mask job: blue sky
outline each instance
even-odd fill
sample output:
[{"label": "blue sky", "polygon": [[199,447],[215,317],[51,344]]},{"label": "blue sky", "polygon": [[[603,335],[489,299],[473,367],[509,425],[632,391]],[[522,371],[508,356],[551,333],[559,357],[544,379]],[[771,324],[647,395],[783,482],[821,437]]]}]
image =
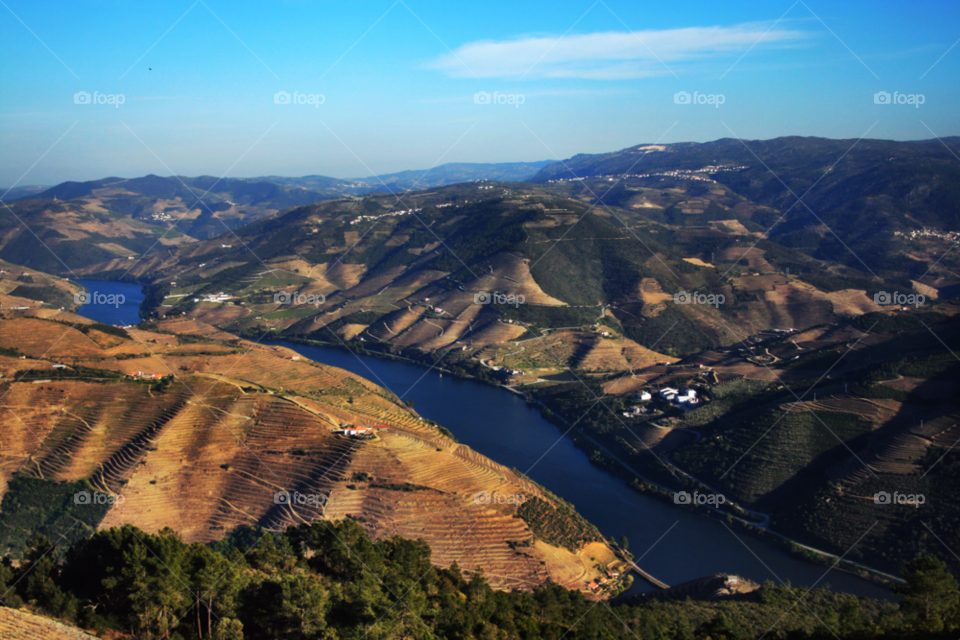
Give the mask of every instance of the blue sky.
[{"label": "blue sky", "polygon": [[[0,186],[157,174],[253,176],[322,174],[343,178],[429,167],[436,163],[530,161],[609,151],[641,143],[715,140],[724,137],[763,139],[786,135],[920,139],[960,134],[960,44],[960,2],[680,2],[425,2],[421,0],[350,2],[184,0],[149,3],[126,0],[73,0],[66,2],[1,0],[0,33],[4,43],[0,100]],[[923,104],[874,104],[880,90],[912,103],[922,94]],[[708,104],[676,104],[676,93],[684,91]],[[107,104],[75,104],[82,91]],[[276,104],[277,93],[288,92],[291,104]],[[490,103],[476,103],[475,94],[490,93]]]}]

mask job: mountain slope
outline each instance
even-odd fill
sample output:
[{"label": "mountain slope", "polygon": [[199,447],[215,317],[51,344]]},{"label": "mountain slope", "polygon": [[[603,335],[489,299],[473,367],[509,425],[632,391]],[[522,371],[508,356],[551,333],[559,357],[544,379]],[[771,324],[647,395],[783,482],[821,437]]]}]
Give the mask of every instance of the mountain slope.
[{"label": "mountain slope", "polygon": [[412,189],[425,189],[481,180],[516,182],[527,181],[552,162],[550,161],[539,161],[535,162],[491,163],[447,163],[428,169],[402,171],[397,173],[378,175],[364,180],[369,183],[375,185],[385,184],[391,191],[402,191]]},{"label": "mountain slope", "polygon": [[[487,570],[493,585],[527,589],[550,580],[581,591],[598,574],[594,559],[615,560],[599,533],[569,507],[528,480],[451,439],[375,384],[341,370],[298,358],[290,350],[240,341],[191,320],[160,323],[156,330],[108,331],[68,313],[46,319],[17,315],[0,319],[5,408],[0,413],[0,492],[4,497],[0,530],[3,546],[18,551],[31,531],[77,539],[94,527],[105,528],[131,523],[151,533],[170,526],[189,542],[218,540],[244,524],[278,531],[305,521],[354,519],[378,540],[398,535],[429,542],[438,565]],[[72,496],[86,484],[94,493],[124,498],[89,516],[84,507],[73,505]],[[347,436],[343,429],[388,426],[368,441]],[[502,505],[476,499],[479,494],[523,497]],[[302,503],[276,501],[280,492],[311,497]],[[535,511],[517,508],[527,501],[541,506]],[[534,531],[553,531],[546,541]]]},{"label": "mountain slope", "polygon": [[[771,228],[771,238],[784,246],[799,249],[817,258],[840,260],[857,270],[916,278],[926,274],[928,261],[912,254],[893,233],[932,229],[944,232],[955,230],[960,222],[960,179],[960,138],[906,142],[879,140],[837,140],[818,138],[785,137],[765,141],[726,139],[705,143],[682,143],[666,145],[640,145],[608,154],[581,155],[545,167],[531,181],[569,180],[589,176],[619,176],[623,174],[658,174],[648,179],[661,179],[666,172],[708,173],[713,179],[753,202],[771,208],[767,215],[753,218],[765,229]],[[946,250],[946,246],[928,262],[934,261]],[[796,204],[802,195],[804,204]]]}]

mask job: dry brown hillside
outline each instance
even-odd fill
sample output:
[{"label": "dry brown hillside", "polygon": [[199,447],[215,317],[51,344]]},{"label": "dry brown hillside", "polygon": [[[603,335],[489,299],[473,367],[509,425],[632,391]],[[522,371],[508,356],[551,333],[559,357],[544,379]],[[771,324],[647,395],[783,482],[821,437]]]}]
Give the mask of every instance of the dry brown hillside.
[{"label": "dry brown hillside", "polygon": [[[6,316],[0,319],[0,346],[17,349],[24,359],[12,358],[0,388],[0,495],[16,473],[57,481],[88,480],[100,492],[125,496],[124,502],[113,506],[99,526],[103,528],[130,523],[151,532],[171,526],[188,541],[212,541],[241,525],[259,525],[275,530],[315,519],[355,518],[376,538],[395,535],[428,541],[439,566],[456,562],[466,570],[482,567],[492,583],[503,588],[530,588],[549,579],[580,590],[596,576],[595,563],[611,561],[612,555],[596,533],[533,483],[446,436],[379,386],[345,371],[299,358],[290,350],[235,340],[194,320],[162,322],[156,331],[130,330],[128,339],[70,326],[79,318],[65,313],[51,319]],[[477,494],[495,494],[543,500],[550,508],[520,518],[515,504],[477,504]],[[326,504],[286,505],[274,501],[278,491],[317,496]],[[341,433],[349,427],[389,426],[373,439],[355,439]],[[136,379],[138,373],[162,377],[163,381]]]}]

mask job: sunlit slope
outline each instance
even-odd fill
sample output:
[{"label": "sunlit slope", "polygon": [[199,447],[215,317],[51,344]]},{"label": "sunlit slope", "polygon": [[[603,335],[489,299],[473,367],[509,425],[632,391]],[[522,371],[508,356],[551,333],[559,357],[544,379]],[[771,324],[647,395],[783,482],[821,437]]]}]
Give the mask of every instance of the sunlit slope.
[{"label": "sunlit slope", "polygon": [[[215,541],[242,524],[280,530],[291,524],[320,519],[356,518],[375,537],[396,535],[427,540],[443,566],[456,562],[465,569],[483,568],[492,582],[502,587],[528,588],[550,579],[580,590],[596,575],[592,558],[610,555],[598,533],[562,503],[516,473],[443,435],[436,425],[424,421],[383,388],[348,372],[302,359],[289,350],[235,340],[224,342],[217,329],[189,320],[162,323],[154,330],[92,337],[69,325],[77,317],[62,313],[55,321],[17,317],[0,319],[0,344],[27,356],[21,368],[3,380],[4,406],[0,413],[0,489],[19,474],[55,482],[88,481],[96,491],[125,497],[108,511],[100,528],[132,523],[150,532],[170,526],[190,541]],[[548,511],[520,512],[514,502],[498,504],[475,499],[477,495],[519,496],[546,505]],[[340,433],[344,427],[389,426],[374,439],[358,440]],[[317,497],[311,504],[277,504],[274,495],[281,491]],[[158,375],[160,382],[132,379],[139,374]]]}]

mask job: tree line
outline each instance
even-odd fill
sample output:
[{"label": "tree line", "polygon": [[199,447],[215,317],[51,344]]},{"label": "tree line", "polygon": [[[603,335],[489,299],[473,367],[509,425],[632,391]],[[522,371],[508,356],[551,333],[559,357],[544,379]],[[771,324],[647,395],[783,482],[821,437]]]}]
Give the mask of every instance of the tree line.
[{"label": "tree line", "polygon": [[209,544],[188,544],[170,529],[152,535],[130,526],[99,531],[60,554],[44,536],[33,536],[22,561],[0,560],[0,604],[26,608],[100,634],[147,640],[318,640],[399,638],[573,640],[593,638],[633,640],[813,639],[872,640],[955,638],[960,628],[960,591],[956,580],[939,560],[923,556],[910,563],[905,573],[907,584],[898,588],[899,604],[828,591],[776,586],[769,582],[752,594],[717,602],[652,600],[638,605],[610,605],[549,582],[530,592],[492,590],[480,570],[467,573],[454,564],[445,569],[433,565],[428,544],[396,537],[374,542],[355,521],[302,524],[281,534],[246,528],[238,529],[225,540]]}]

